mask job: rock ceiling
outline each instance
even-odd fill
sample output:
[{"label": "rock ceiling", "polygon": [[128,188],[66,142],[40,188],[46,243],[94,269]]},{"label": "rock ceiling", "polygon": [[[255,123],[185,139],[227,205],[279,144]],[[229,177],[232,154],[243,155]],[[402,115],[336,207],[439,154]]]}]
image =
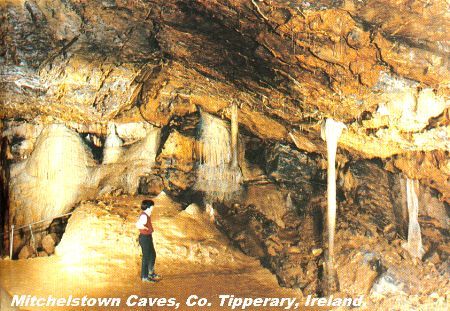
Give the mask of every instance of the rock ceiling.
[{"label": "rock ceiling", "polygon": [[64,122],[74,127],[84,124],[93,131],[105,133],[108,121],[129,122],[146,120],[159,126],[167,124],[174,115],[182,116],[196,111],[197,107],[224,118],[229,118],[230,105],[235,102],[240,106],[240,125],[259,137],[293,143],[300,149],[310,152],[324,153],[324,145],[320,138],[320,122],[328,116],[343,122],[348,126],[341,139],[341,147],[354,157],[385,158],[386,169],[401,169],[407,176],[416,178],[440,191],[443,200],[450,200],[449,61],[449,4],[443,0],[376,0],[325,0],[313,1],[259,0],[123,0],[90,1],[86,0],[2,0],[0,4],[1,23],[0,34],[0,119],[17,118],[40,123]]}]

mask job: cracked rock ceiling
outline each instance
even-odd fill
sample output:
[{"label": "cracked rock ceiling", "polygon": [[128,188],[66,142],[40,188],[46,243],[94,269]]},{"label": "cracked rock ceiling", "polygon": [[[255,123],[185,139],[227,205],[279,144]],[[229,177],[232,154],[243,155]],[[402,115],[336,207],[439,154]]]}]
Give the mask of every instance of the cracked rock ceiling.
[{"label": "cracked rock ceiling", "polygon": [[84,127],[105,134],[108,122],[132,122],[146,120],[159,126],[166,125],[173,116],[182,116],[196,111],[197,107],[228,119],[230,106],[234,101],[240,106],[240,125],[259,137],[294,143],[299,149],[309,152],[324,153],[324,144],[320,139],[320,123],[326,116],[342,121],[348,126],[341,139],[340,147],[345,159],[362,157],[383,159],[386,169],[402,172],[438,190],[446,202],[450,201],[449,54],[449,2],[444,0],[309,1],[257,0],[107,0],[99,1],[77,0],[1,0],[0,5],[0,119],[17,118],[40,123],[64,122],[75,128]]}]

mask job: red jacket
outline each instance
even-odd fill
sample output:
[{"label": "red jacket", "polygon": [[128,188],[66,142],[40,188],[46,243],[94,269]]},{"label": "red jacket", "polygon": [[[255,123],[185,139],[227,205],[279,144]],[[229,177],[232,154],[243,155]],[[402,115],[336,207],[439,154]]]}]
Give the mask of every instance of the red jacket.
[{"label": "red jacket", "polygon": [[142,211],[141,216],[144,215],[147,217],[147,221],[145,225],[148,229],[141,229],[139,230],[141,234],[146,235],[150,235],[154,231],[152,226],[151,217],[149,216],[144,212],[143,213]]}]

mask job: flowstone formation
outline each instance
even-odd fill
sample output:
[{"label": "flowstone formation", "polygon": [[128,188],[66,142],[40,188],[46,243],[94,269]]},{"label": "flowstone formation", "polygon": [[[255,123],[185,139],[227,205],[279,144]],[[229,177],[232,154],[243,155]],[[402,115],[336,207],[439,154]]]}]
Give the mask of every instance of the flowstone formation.
[{"label": "flowstone formation", "polygon": [[[91,182],[99,192],[100,195],[110,194],[116,192],[120,193],[137,194],[141,177],[149,174],[153,171],[160,142],[160,129],[156,127],[151,127],[144,132],[145,136],[137,141],[125,147],[118,146],[119,138],[112,132],[107,137],[104,148],[104,154],[108,157],[103,159],[103,163],[99,165],[93,175]],[[111,140],[115,143],[108,145]]]},{"label": "flowstone formation", "polygon": [[116,127],[114,124],[112,124],[108,126],[108,135],[105,141],[105,146],[104,146],[102,163],[104,164],[108,164],[117,162],[121,156],[122,150],[123,141],[117,136]]},{"label": "flowstone formation", "polygon": [[[86,147],[78,134],[59,124],[49,126],[43,130],[36,142],[36,146],[28,159],[11,167],[9,192],[9,226],[13,225],[19,227],[43,220],[50,219],[39,227],[47,227],[53,218],[67,212],[80,200],[85,196],[90,170],[94,163],[90,152]],[[23,245],[18,236],[14,246],[16,250]]]},{"label": "flowstone formation", "polygon": [[195,189],[204,192],[208,201],[230,199],[240,191],[242,176],[238,163],[238,153],[237,149],[238,145],[237,116],[237,107],[233,108],[235,116],[232,120],[231,133],[228,125],[224,121],[205,113],[201,113],[200,129],[200,133],[197,147],[200,163],[197,169],[197,179],[195,185]]},{"label": "flowstone formation", "polygon": [[[153,171],[156,156],[160,143],[160,129],[151,127],[143,130],[142,134],[134,129],[134,133],[144,137],[122,147],[122,139],[118,137],[115,126],[110,126],[108,135],[106,138],[102,160],[96,160],[92,152],[97,149],[78,133],[62,124],[50,124],[40,131],[25,131],[23,126],[12,123],[5,133],[5,138],[10,135],[24,134],[23,141],[29,141],[32,147],[25,159],[22,159],[21,152],[11,154],[12,162],[8,161],[2,168],[6,174],[3,176],[6,187],[8,201],[2,203],[7,203],[5,216],[4,231],[10,233],[13,225],[16,229],[12,254],[16,255],[22,246],[31,242],[33,248],[40,244],[42,238],[47,234],[51,224],[54,220],[59,221],[59,217],[72,210],[80,201],[93,198],[123,193],[130,194],[136,194],[138,190],[140,179]],[[10,152],[14,147],[10,148],[6,145],[6,151]],[[126,137],[127,132],[123,130],[122,135]],[[7,236],[3,234],[3,244]]]}]

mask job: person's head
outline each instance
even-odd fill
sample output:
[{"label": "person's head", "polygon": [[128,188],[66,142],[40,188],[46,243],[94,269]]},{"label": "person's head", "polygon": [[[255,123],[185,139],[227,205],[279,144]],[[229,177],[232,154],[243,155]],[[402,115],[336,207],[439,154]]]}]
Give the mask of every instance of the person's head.
[{"label": "person's head", "polygon": [[154,202],[151,200],[143,200],[141,204],[141,210],[146,212],[150,214],[152,211],[154,206]]}]

